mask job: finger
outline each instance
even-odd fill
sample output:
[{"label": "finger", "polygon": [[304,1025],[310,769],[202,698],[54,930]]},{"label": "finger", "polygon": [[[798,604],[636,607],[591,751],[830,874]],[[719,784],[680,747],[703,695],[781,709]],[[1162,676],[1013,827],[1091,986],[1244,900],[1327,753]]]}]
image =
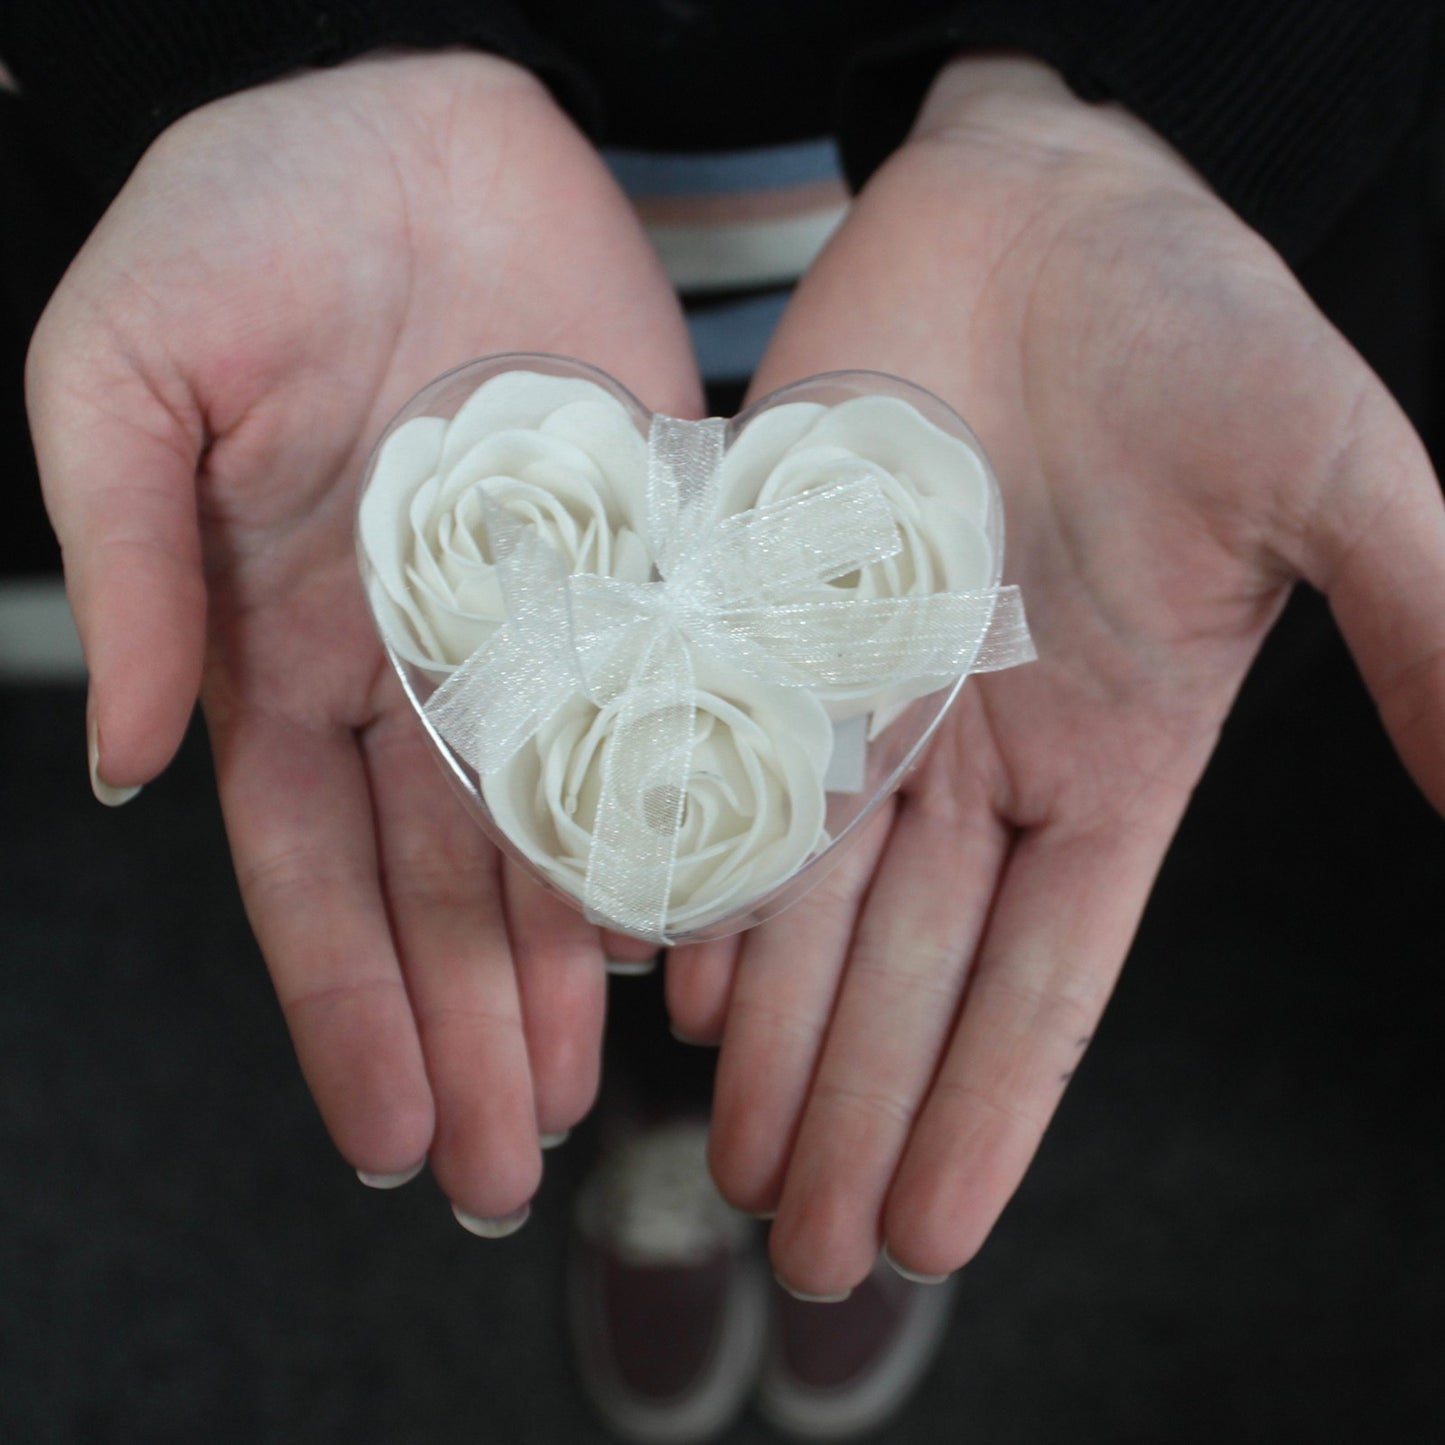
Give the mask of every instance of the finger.
[{"label": "finger", "polygon": [[1445,812],[1445,505],[1424,447],[1393,399],[1371,378],[1366,398],[1357,409],[1357,436],[1344,455],[1340,477],[1314,530],[1304,567],[1307,577],[1328,594],[1334,614],[1403,761],[1437,809]]},{"label": "finger", "polygon": [[429,1161],[438,1185],[458,1210],[475,1220],[502,1220],[526,1206],[540,1182],[541,1165],[531,1072],[506,921],[499,855],[452,793],[408,710],[397,708],[370,725],[363,738],[374,803],[385,893],[435,1103],[436,1125]]},{"label": "finger", "polygon": [[674,1035],[685,1042],[707,1045],[716,1044],[721,1038],[735,973],[745,935],[738,933],[724,938],[672,949],[666,957],[665,995]]},{"label": "finger", "polygon": [[592,1107],[599,1086],[602,1037],[606,1006],[606,976],[599,931],[575,910],[558,899],[520,865],[507,858],[503,870],[509,927],[531,1072],[536,1120],[544,1136],[555,1137],[572,1128]]},{"label": "finger", "polygon": [[945,812],[920,793],[904,799],[861,916],[818,1069],[809,1089],[770,1242],[774,1266],[781,1278],[807,1294],[830,1296],[849,1290],[867,1275],[877,1259],[884,1202],[913,1124],[944,1050],[1011,837],[984,798],[973,808],[955,800]]},{"label": "finger", "polygon": [[709,1150],[710,1166],[722,1194],[738,1208],[754,1213],[770,1213],[776,1208],[798,1120],[821,1047],[861,902],[892,822],[894,805],[891,799],[869,822],[833,871],[793,906],[751,932],[744,940],[730,1000],[717,1072]]},{"label": "finger", "polygon": [[648,974],[655,969],[660,953],[656,944],[605,928],[600,933],[608,972],[621,976],[634,976]]},{"label": "finger", "polygon": [[36,454],[49,514],[63,549],[67,589],[89,671],[92,768],[99,797],[148,782],[169,763],[183,736],[200,686],[206,613],[195,497],[195,473],[204,438],[199,416],[179,402],[165,404],[100,337],[67,316],[62,305],[47,312],[32,344],[27,370],[28,405]]},{"label": "finger", "polygon": [[952,1039],[908,1142],[884,1209],[885,1246],[896,1263],[923,1276],[944,1276],[974,1256],[1016,1188],[1091,1037],[1116,979],[1184,800],[1183,794],[1165,796],[1164,787],[1134,824],[1112,819],[1083,831],[1048,825],[1020,840],[1009,858]]},{"label": "finger", "polygon": [[350,730],[318,731],[257,710],[233,714],[212,708],[211,733],[219,789],[241,894],[288,1023],[304,1076],[339,1151],[355,1168],[384,1177],[404,1173],[425,1158],[433,1134],[432,1098],[409,1000],[392,941],[379,883],[370,798],[364,769]]}]

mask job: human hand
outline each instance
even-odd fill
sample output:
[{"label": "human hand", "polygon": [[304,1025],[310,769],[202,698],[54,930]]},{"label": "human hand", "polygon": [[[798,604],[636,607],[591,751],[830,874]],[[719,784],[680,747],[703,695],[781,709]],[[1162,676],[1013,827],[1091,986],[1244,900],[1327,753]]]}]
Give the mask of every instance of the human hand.
[{"label": "human hand", "polygon": [[156,140],[64,279],[33,338],[27,385],[37,454],[91,678],[91,753],[103,796],[150,781],[172,757],[200,686],[237,875],[312,1092],[343,1156],[369,1175],[402,1175],[427,1156],[446,1195],[472,1219],[499,1220],[527,1203],[539,1179],[538,1132],[568,1128],[596,1092],[604,981],[599,934],[500,858],[455,802],[388,667],[367,614],[353,553],[353,500],[368,448],[404,399],[439,372],[475,355],[523,348],[588,357],[663,411],[697,415],[695,371],[678,306],[630,209],[591,149],[532,77],[493,56],[460,54],[374,58],[264,86],[196,110]]},{"label": "human hand", "polygon": [[1323,589],[1400,755],[1437,808],[1445,805],[1445,508],[1422,446],[1380,382],[1318,312],[1273,251],[1225,208],[1170,148],[1124,112],[1079,103],[1043,65],[993,56],[956,61],[938,80],[911,139],[881,170],[800,287],[754,385],[758,394],[817,371],[857,366],[901,373],[949,399],[978,432],[1002,480],[1008,523],[1007,577],[1022,584],[1041,660],[1028,668],[970,680],[926,758],[864,840],[811,896],[741,941],[680,950],[668,963],[673,1024],[689,1038],[722,1037],[710,1157],[723,1194],[742,1208],[777,1212],[770,1248],[778,1275],[807,1294],[835,1295],[866,1275],[881,1243],[906,1270],[941,1276],[974,1255],[1020,1180],[1104,1007],[1165,850],[1250,662],[1296,578]]}]

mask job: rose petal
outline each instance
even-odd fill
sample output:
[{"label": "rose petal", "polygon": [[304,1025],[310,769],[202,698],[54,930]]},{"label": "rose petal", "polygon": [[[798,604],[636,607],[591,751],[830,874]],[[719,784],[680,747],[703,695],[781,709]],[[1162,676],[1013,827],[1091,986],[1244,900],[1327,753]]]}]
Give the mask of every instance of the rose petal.
[{"label": "rose petal", "polygon": [[359,507],[358,524],[361,548],[388,595],[403,608],[406,591],[403,572],[412,534],[410,516],[415,494],[435,468],[447,424],[436,417],[416,417],[396,429],[383,442]]},{"label": "rose petal", "polygon": [[949,499],[984,519],[989,505],[989,489],[982,463],[971,447],[928,421],[916,408],[900,398],[864,395],[828,409],[807,434],[807,444],[837,443],[865,460],[872,461],[922,494]]},{"label": "rose petal", "polygon": [[367,595],[380,632],[398,656],[415,666],[421,668],[435,681],[441,680],[453,669],[448,665],[439,666],[437,660],[440,653],[440,644],[424,621],[402,610],[374,577]]},{"label": "rose petal", "polygon": [[441,469],[447,472],[474,443],[494,433],[509,430],[537,430],[556,411],[577,401],[592,401],[624,411],[617,399],[596,383],[579,378],[559,377],[528,371],[504,372],[486,382],[465,402],[448,426],[440,462]]},{"label": "rose petal", "polygon": [[767,408],[746,424],[726,450],[718,475],[720,514],[726,516],[756,506],[760,490],[777,464],[809,431],[826,408],[816,403],[796,402]]},{"label": "rose petal", "polygon": [[994,581],[995,559],[989,540],[979,523],[969,511],[943,499],[927,497],[920,502],[920,533],[927,542],[940,575],[939,590],[970,591],[988,588]]},{"label": "rose petal", "polygon": [[459,496],[484,481],[499,484],[505,479],[532,480],[535,474],[538,484],[556,481],[561,496],[588,505],[602,505],[596,492],[602,476],[587,452],[560,437],[548,437],[537,430],[509,429],[481,438],[450,464],[443,463],[441,493],[435,505],[438,509],[451,508]]},{"label": "rose petal", "polygon": [[543,434],[565,440],[588,455],[603,480],[607,517],[615,528],[626,527],[639,534],[642,530],[648,461],[647,443],[628,412],[611,397],[603,401],[588,400],[569,403],[551,414],[542,426]]},{"label": "rose petal", "polygon": [[[695,695],[698,723],[689,796],[674,874],[667,927],[677,932],[751,903],[773,890],[813,855],[822,839],[826,800],[821,781],[832,746],[832,727],[820,703],[806,690],[781,688],[754,680],[708,658],[698,657]],[[556,883],[581,898],[607,740],[620,708],[620,699],[602,708],[580,697],[569,703],[506,767],[482,780],[483,796],[497,824],[525,856]],[[703,818],[689,817],[698,783]]]}]

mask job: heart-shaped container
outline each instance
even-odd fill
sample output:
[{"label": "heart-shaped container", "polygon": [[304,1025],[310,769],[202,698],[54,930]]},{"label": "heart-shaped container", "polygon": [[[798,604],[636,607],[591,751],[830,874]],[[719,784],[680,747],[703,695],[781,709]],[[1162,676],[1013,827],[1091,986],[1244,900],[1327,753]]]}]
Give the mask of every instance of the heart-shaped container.
[{"label": "heart-shaped container", "polygon": [[[675,720],[685,700],[693,738],[677,782],[644,787],[642,834],[612,827],[616,778],[648,762],[627,697],[617,660],[588,674],[577,659],[606,654],[612,633],[584,641],[618,595],[648,608],[662,595],[655,495],[660,426],[691,448],[693,433],[654,415],[606,373],[569,358],[516,352],[466,363],[426,386],[394,418],[369,458],[358,501],[358,545],[364,585],[382,642],[430,743],[461,798],[497,844],[595,922],[667,944],[716,938],[754,925],[791,904],[826,874],[921,755],[975,665],[995,667],[1027,659],[1021,612],[1013,618],[1014,641],[997,647],[1004,525],[998,485],[980,443],[960,417],[932,393],[891,375],[853,370],[816,376],[769,395],[726,423],[712,422],[708,507],[732,528],[735,561],[738,530],[804,501],[839,479],[864,479],[869,507],[886,506],[892,554],[826,577],[793,598],[768,590],[779,569],[764,546],[749,615],[889,617],[941,592],[969,597],[975,632],[944,671],[861,681],[822,662],[816,681],[792,665],[752,664],[692,638],[693,600],[676,612],[693,674],[657,717]],[[595,884],[605,870],[632,867],[630,836],[650,849],[661,833],[667,850],[664,900],[645,923]],[[518,701],[522,741],[495,767],[472,744],[471,715]],[[509,684],[461,683],[511,640]],[[537,577],[539,556],[562,582],[555,612]],[[714,553],[689,569],[716,603]],[[838,603],[887,605],[840,612]]]}]

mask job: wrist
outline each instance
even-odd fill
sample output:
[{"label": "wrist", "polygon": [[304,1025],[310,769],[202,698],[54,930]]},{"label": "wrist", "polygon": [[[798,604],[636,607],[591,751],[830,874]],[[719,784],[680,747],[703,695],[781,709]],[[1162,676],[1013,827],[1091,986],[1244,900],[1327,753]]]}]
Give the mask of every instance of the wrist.
[{"label": "wrist", "polygon": [[556,122],[568,133],[576,130],[543,82],[518,63],[494,54],[458,48],[433,51],[393,48],[366,53],[333,66],[304,67],[203,104],[174,121],[150,143],[131,181],[174,164],[189,164],[198,151],[224,157],[285,155],[298,147],[341,146],[348,154],[368,144],[379,144],[420,163],[437,158],[437,138],[449,135],[459,118],[495,118],[501,107],[524,111],[529,125]]},{"label": "wrist", "polygon": [[1035,57],[1019,52],[991,50],[958,54],[941,68],[925,95],[911,134],[916,137],[955,124],[979,107],[1031,103],[1042,108],[1057,107],[1065,109],[1080,104],[1054,68]]},{"label": "wrist", "polygon": [[1147,167],[1161,178],[1170,171],[1195,186],[1203,185],[1187,161],[1147,125],[1120,104],[1080,100],[1051,66],[1035,57],[1018,52],[982,51],[958,55],[939,71],[923,100],[906,144],[994,143],[1047,160],[1051,173],[1067,160],[1116,160]]}]

